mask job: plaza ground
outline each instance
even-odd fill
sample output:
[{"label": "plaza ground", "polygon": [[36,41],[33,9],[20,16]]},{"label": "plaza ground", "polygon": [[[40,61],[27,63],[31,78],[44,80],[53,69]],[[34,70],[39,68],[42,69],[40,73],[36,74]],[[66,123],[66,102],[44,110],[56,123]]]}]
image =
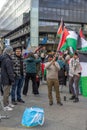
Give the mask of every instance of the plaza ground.
[{"label": "plaza ground", "polygon": [[[39,95],[35,96],[32,93],[32,89],[30,85],[29,91],[27,96],[23,96],[23,98],[25,101],[25,103],[23,104],[19,103],[17,106],[16,105],[13,111],[9,112],[5,112],[0,108],[0,114],[4,115],[8,115],[9,117],[9,119],[2,119],[0,123],[0,130],[29,130],[40,130],[38,129],[45,130],[87,130],[87,99],[80,95],[79,98],[80,98],[80,102],[78,103],[74,103],[71,101],[69,99],[71,95],[69,94],[68,89],[67,87],[63,88],[63,92],[61,94],[61,99],[63,103],[63,106],[60,106],[56,104],[56,100],[54,90],[53,91],[54,104],[51,106],[49,106],[49,103],[47,93],[47,86],[46,84],[42,84],[39,89],[40,93]],[[24,111],[26,107],[33,107],[31,106],[36,106],[44,108],[45,114],[45,121],[43,126],[39,126],[31,128],[27,128],[22,126],[21,123],[22,116]],[[66,101],[64,101],[64,96],[66,96]]]}]

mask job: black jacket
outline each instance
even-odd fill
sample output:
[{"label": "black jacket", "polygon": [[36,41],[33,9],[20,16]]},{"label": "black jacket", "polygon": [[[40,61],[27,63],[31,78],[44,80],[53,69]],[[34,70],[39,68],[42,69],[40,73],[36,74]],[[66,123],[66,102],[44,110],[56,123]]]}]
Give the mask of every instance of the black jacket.
[{"label": "black jacket", "polygon": [[5,54],[0,57],[1,65],[1,83],[4,85],[2,86],[9,85],[10,85],[14,83],[14,77],[13,64],[11,57],[7,54]]}]

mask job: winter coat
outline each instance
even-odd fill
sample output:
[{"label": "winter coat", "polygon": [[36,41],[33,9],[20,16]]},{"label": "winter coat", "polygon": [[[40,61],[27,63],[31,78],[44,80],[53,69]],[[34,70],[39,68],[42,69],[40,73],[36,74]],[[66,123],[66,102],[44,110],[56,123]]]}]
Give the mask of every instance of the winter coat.
[{"label": "winter coat", "polygon": [[36,65],[36,64],[41,62],[41,61],[40,57],[39,59],[35,59],[34,57],[30,57],[25,60],[26,64],[26,73],[37,73],[36,70],[37,70]]},{"label": "winter coat", "polygon": [[65,73],[66,69],[65,71],[65,66],[59,70],[58,74],[59,84],[62,85],[66,85],[66,78]]},{"label": "winter coat", "polygon": [[62,60],[57,60],[58,64],[59,62],[60,68],[60,69],[58,73],[59,84],[62,85],[66,85],[66,80],[65,71],[66,73],[65,62]]},{"label": "winter coat", "polygon": [[7,54],[4,54],[4,55],[0,57],[1,59],[0,58],[1,62],[1,83],[4,85],[2,86],[9,85],[10,85],[14,83],[14,77],[13,64],[12,58]]},{"label": "winter coat", "polygon": [[53,61],[49,61],[51,62],[46,62],[45,64],[45,68],[47,71],[47,79],[57,79],[58,81],[58,72],[60,69],[60,68],[59,64],[55,61],[55,65],[53,65]]},{"label": "winter coat", "polygon": [[20,59],[23,63],[23,76],[25,76],[26,72],[26,65],[22,56],[20,57],[19,57],[14,54],[13,56],[12,54],[13,66],[15,77],[17,77],[15,76],[20,77],[21,76],[20,67],[21,69]]}]

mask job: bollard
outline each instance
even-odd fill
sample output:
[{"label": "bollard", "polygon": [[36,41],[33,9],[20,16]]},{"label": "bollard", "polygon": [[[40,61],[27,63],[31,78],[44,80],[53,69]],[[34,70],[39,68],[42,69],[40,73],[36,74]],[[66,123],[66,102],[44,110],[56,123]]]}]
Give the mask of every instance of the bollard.
[{"label": "bollard", "polygon": [[64,96],[64,101],[66,101],[66,96]]}]

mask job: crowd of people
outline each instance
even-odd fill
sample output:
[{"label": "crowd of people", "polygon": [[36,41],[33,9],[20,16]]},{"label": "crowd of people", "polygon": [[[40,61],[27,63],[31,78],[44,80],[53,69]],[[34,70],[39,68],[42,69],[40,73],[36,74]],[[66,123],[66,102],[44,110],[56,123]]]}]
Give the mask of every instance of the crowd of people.
[{"label": "crowd of people", "polygon": [[[0,87],[1,93],[3,97],[3,102],[4,110],[10,111],[13,110],[14,105],[16,105],[19,103],[17,102],[24,103],[26,102],[22,99],[22,95],[28,96],[27,95],[29,87],[29,82],[31,79],[32,83],[32,92],[34,95],[38,95],[40,93],[39,90],[40,83],[43,81],[43,77],[46,80],[47,84],[48,91],[48,95],[49,105],[53,105],[53,94],[52,96],[53,86],[54,88],[56,99],[57,104],[61,105],[62,107],[63,103],[61,102],[60,93],[61,91],[62,93],[63,87],[67,86],[67,80],[69,83],[68,87],[69,89],[69,93],[72,94],[70,98],[70,100],[73,100],[73,102],[79,102],[79,82],[81,74],[81,66],[79,60],[78,53],[76,52],[72,55],[70,55],[68,51],[62,52],[56,52],[52,51],[49,53],[47,53],[47,51],[45,47],[42,47],[41,49],[34,52],[30,51],[28,51],[26,55],[24,54],[22,49],[19,47],[15,48],[14,52],[13,49],[11,46],[7,46],[4,50],[0,57],[0,64],[1,74]],[[9,95],[11,98],[11,103],[9,103]]]}]

